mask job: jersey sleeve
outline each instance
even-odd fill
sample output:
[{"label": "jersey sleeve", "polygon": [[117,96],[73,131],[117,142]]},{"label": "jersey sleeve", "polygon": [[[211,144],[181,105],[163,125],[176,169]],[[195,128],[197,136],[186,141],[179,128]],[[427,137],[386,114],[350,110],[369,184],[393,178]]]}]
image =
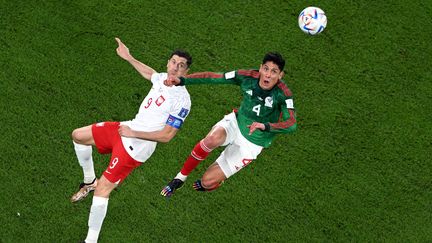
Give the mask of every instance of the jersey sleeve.
[{"label": "jersey sleeve", "polygon": [[233,71],[225,73],[204,72],[196,73],[188,75],[185,77],[181,77],[180,79],[180,83],[179,85],[202,84],[234,84],[239,85],[241,81],[237,72],[238,71]]},{"label": "jersey sleeve", "polygon": [[191,105],[190,97],[188,96],[184,96],[177,100],[176,102],[173,106],[173,107],[166,122],[166,124],[178,129],[180,129],[190,111]]},{"label": "jersey sleeve", "polygon": [[295,131],[297,127],[296,116],[294,106],[293,98],[290,96],[284,96],[282,97],[281,98],[281,108],[281,113],[279,121],[275,123],[266,123],[265,126],[265,130],[272,133],[291,133]]}]

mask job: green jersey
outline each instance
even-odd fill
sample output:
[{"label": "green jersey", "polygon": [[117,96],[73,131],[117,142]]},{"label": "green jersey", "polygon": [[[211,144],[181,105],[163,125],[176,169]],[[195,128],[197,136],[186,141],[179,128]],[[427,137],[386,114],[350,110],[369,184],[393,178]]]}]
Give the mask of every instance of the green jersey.
[{"label": "green jersey", "polygon": [[[199,84],[235,84],[240,86],[243,95],[243,99],[240,106],[236,114],[238,124],[241,134],[249,141],[257,145],[265,147],[269,147],[276,134],[293,132],[297,128],[292,94],[284,82],[280,80],[277,83],[271,90],[264,90],[259,87],[259,74],[258,70],[238,70],[226,73],[213,73],[209,72],[197,73],[189,75],[184,78],[180,78],[180,85]],[[265,130],[256,129],[250,136],[248,126],[254,122],[264,123]]]}]

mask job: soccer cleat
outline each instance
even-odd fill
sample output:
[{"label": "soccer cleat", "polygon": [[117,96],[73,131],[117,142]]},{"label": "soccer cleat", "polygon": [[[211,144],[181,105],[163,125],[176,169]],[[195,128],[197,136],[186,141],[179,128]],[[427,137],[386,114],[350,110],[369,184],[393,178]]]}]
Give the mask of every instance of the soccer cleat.
[{"label": "soccer cleat", "polygon": [[193,188],[197,191],[207,191],[202,185],[201,180],[198,180],[193,183]]},{"label": "soccer cleat", "polygon": [[183,186],[184,182],[182,180],[174,178],[171,182],[169,182],[167,186],[165,186],[161,192],[161,195],[167,197],[171,197],[177,189],[179,189]]},{"label": "soccer cleat", "polygon": [[96,178],[93,181],[93,182],[86,184],[87,183],[82,183],[81,182],[79,191],[76,193],[71,197],[71,201],[72,203],[77,202],[83,199],[88,196],[89,193],[95,190],[96,187],[98,182]]}]

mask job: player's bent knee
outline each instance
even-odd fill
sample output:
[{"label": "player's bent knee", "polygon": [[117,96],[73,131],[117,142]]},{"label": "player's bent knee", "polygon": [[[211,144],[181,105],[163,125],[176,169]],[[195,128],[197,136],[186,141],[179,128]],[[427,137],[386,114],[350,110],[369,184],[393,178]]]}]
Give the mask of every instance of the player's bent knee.
[{"label": "player's bent knee", "polygon": [[204,176],[201,181],[201,183],[204,188],[208,190],[212,190],[217,188],[220,185],[221,181],[220,181],[215,178],[207,178]]},{"label": "player's bent knee", "polygon": [[76,129],[74,130],[73,130],[72,134],[72,138],[74,142],[78,143],[82,143],[83,141],[82,142],[83,138],[82,133],[81,134],[80,129]]},{"label": "player's bent knee", "polygon": [[211,148],[215,148],[223,144],[226,138],[226,134],[225,131],[219,131],[215,132],[212,132],[206,136],[206,137],[204,140],[205,145]]},{"label": "player's bent knee", "polygon": [[87,144],[92,143],[92,135],[91,129],[90,125],[89,127],[78,128],[72,131],[72,137],[73,141],[79,144]]}]

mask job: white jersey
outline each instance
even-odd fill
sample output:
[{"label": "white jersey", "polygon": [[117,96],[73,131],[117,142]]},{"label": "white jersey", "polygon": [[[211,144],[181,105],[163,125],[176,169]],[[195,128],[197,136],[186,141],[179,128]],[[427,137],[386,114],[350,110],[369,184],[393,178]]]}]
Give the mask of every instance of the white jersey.
[{"label": "white jersey", "polygon": [[[190,95],[184,86],[165,86],[163,82],[167,79],[167,73],[154,73],[151,77],[152,87],[151,89],[143,101],[138,112],[133,120],[120,122],[121,124],[128,125],[132,130],[149,132],[154,131],[159,131],[163,129],[165,125],[169,125],[175,128],[179,129],[189,113],[191,105]],[[121,137],[124,147],[131,157],[138,161],[143,162],[147,160],[153,152],[156,147],[157,142],[135,138]]]}]

